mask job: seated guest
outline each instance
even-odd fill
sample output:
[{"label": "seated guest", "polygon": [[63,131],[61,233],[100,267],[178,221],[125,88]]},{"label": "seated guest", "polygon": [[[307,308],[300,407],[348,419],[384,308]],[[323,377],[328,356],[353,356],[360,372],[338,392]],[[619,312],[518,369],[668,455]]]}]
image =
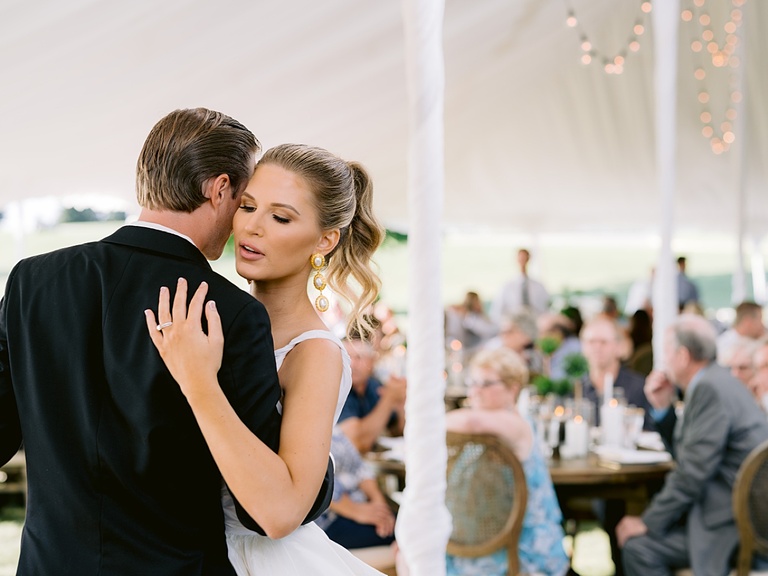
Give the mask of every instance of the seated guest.
[{"label": "seated guest", "polygon": [[681,425],[676,428],[671,448],[676,464],[642,516],[624,516],[616,530],[617,539],[623,548],[624,571],[629,576],[673,573],[675,569],[690,567],[696,576],[724,576],[728,574],[731,560],[740,541],[733,515],[732,496],[734,480],[741,464],[753,449],[768,438],[768,422],[746,388],[725,369],[714,362],[716,354],[715,330],[709,321],[699,316],[681,315],[665,331],[663,338],[665,373],[652,372],[646,387],[647,397],[654,408],[671,410],[676,385],[685,392],[685,407]]},{"label": "seated guest", "polygon": [[545,338],[550,339],[557,343],[557,348],[545,361],[544,373],[555,380],[566,378],[564,365],[565,359],[568,355],[581,352],[581,348],[575,325],[569,317],[562,314],[547,313],[537,318],[537,325],[540,341]]},{"label": "seated guest", "polygon": [[469,359],[484,344],[498,333],[498,329],[496,325],[485,312],[482,301],[476,292],[469,291],[461,304],[453,305],[446,308],[445,315],[445,331],[446,347],[450,346],[452,340],[457,340],[462,343],[465,361]]},{"label": "seated guest", "polygon": [[[739,336],[731,345],[727,353],[722,355],[722,364],[726,367],[730,369],[732,375],[747,386],[754,374],[753,359],[754,354],[759,346],[759,341],[750,338]],[[721,355],[718,352],[718,359]]]},{"label": "seated guest", "polygon": [[486,343],[484,349],[490,350],[502,347],[512,350],[521,356],[525,362],[531,374],[540,374],[542,370],[542,358],[540,353],[535,347],[537,336],[536,320],[530,313],[522,312],[501,319],[499,327],[499,335]]},{"label": "seated guest", "polygon": [[748,385],[749,388],[759,405],[762,407],[763,411],[768,413],[768,340],[763,339],[755,350],[752,360],[753,368],[753,375]]},{"label": "seated guest", "polygon": [[391,374],[385,384],[373,376],[376,357],[376,353],[371,344],[363,339],[347,339],[343,342],[351,360],[352,387],[340,414],[338,425],[362,455],[371,450],[378,437],[385,433],[394,436],[402,436],[405,420],[404,411],[406,388],[406,379]]},{"label": "seated guest", "polygon": [[627,367],[646,377],[651,371],[653,367],[652,326],[651,318],[648,312],[643,309],[635,311],[630,318],[627,332],[632,344],[632,351],[626,363]]},{"label": "seated guest", "polygon": [[[469,408],[453,410],[446,414],[446,425],[450,432],[495,434],[512,449],[524,466],[528,492],[527,507],[519,543],[520,569],[522,573],[561,576],[569,571],[569,562],[563,547],[562,516],[547,467],[535,441],[531,424],[517,412],[516,403],[520,390],[528,383],[528,372],[520,356],[505,348],[495,350],[479,351],[470,365]],[[447,556],[448,575],[501,575],[507,573],[507,550],[501,549],[487,556],[475,558]]]},{"label": "seated guest", "polygon": [[721,364],[725,365],[726,359],[730,354],[732,347],[740,338],[748,338],[754,340],[758,339],[765,334],[765,327],[763,323],[762,307],[757,303],[749,301],[743,301],[735,309],[736,315],[732,326],[717,337],[717,361]]},{"label": "seated guest", "polygon": [[650,406],[644,392],[645,378],[639,374],[621,365],[621,353],[623,341],[623,331],[616,321],[604,315],[598,315],[585,324],[581,333],[581,342],[582,352],[589,366],[589,372],[583,379],[583,396],[593,402],[595,419],[595,424],[599,426],[599,407],[603,402],[604,387],[606,378],[612,380],[614,390],[622,390],[627,403],[645,410],[646,418],[644,426],[645,430],[655,430],[656,426],[650,414]]},{"label": "seated guest", "polygon": [[[583,379],[583,397],[591,401],[596,425],[600,424],[599,409],[603,402],[605,381],[608,377],[613,383],[613,391],[622,391],[627,403],[643,409],[645,413],[644,430],[656,430],[656,424],[651,413],[651,407],[644,393],[645,377],[621,365],[620,361],[624,334],[622,329],[615,320],[601,314],[588,321],[584,326],[581,333],[582,352],[587,360],[589,371]],[[626,512],[626,504],[624,500],[616,499],[597,499],[592,502],[593,510],[600,521],[610,540],[612,558],[618,576],[622,575],[621,551],[615,537],[615,527]]]},{"label": "seated guest", "polygon": [[334,484],[332,501],[327,511],[317,520],[317,524],[326,532],[330,539],[349,549],[392,544],[394,540],[394,531],[395,517],[378,485],[373,471],[363,460],[356,448],[337,426],[333,431],[331,447],[334,463]]}]

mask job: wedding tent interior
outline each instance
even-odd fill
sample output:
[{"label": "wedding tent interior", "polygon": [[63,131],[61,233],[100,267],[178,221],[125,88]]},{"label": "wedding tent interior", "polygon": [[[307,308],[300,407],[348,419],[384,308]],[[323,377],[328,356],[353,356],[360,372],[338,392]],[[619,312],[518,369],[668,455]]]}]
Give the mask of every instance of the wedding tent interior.
[{"label": "wedding tent interior", "polygon": [[[438,574],[444,537],[433,527],[450,525],[441,521],[445,454],[441,452],[441,326],[436,269],[427,264],[441,229],[518,231],[532,234],[602,232],[667,236],[683,230],[762,236],[768,227],[768,205],[763,200],[768,168],[768,75],[764,74],[768,5],[757,0],[681,0],[662,44],[654,17],[660,6],[638,0],[490,0],[431,2],[356,2],[349,0],[264,2],[189,0],[160,3],[83,0],[23,2],[17,0],[0,6],[0,112],[4,128],[0,146],[0,204],[45,195],[107,194],[133,202],[133,165],[144,138],[155,121],[172,109],[201,106],[222,110],[249,125],[266,147],[289,140],[317,144],[364,163],[372,173],[377,191],[376,210],[388,227],[406,231],[415,244],[411,271],[424,282],[414,282],[408,380],[424,385],[409,388],[408,489],[401,516],[404,548],[419,574]],[[439,36],[429,25],[425,45],[419,45],[421,26],[431,17],[439,16]],[[422,183],[434,202],[417,203]],[[428,122],[439,112],[440,127]],[[428,517],[431,530],[418,527]],[[668,153],[659,156],[660,140]]]},{"label": "wedding tent interior", "polygon": [[[768,177],[768,76],[766,70],[768,7],[760,1],[682,0],[679,9],[691,11],[691,20],[679,19],[677,54],[657,54],[651,13],[643,12],[641,0],[488,0],[481,2],[446,1],[442,41],[445,67],[445,207],[442,221],[445,226],[538,233],[582,231],[658,232],[660,213],[655,154],[654,58],[677,59],[675,229],[737,231],[763,235],[768,227],[768,203],[761,202]],[[31,196],[87,194],[114,195],[133,203],[133,168],[140,146],[153,123],[173,108],[204,106],[221,110],[245,122],[266,147],[289,140],[314,143],[363,162],[374,173],[378,212],[390,228],[407,229],[408,114],[405,75],[407,53],[401,2],[355,2],[351,0],[264,2],[192,0],[158,3],[149,1],[41,0],[32,3],[15,1],[0,5],[0,114],[3,126],[0,142],[0,204]],[[728,48],[728,22],[735,26],[734,66],[715,67],[707,43]],[[714,153],[711,138],[731,138],[735,138],[728,152]],[[745,195],[743,218],[736,201],[742,188]],[[703,45],[698,53],[690,48],[696,40]],[[616,56],[624,59],[616,74]]]}]

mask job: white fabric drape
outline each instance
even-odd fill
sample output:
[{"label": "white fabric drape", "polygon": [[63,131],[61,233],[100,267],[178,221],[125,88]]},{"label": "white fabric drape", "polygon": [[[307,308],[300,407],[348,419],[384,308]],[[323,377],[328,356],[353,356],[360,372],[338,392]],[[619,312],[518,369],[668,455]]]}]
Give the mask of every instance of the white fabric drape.
[{"label": "white fabric drape", "polygon": [[652,12],[655,40],[656,144],[657,176],[662,209],[661,246],[653,284],[653,307],[654,311],[653,330],[654,367],[660,367],[663,357],[662,336],[665,329],[672,321],[677,311],[677,285],[673,267],[671,243],[674,226],[674,208],[676,181],[676,152],[677,49],[679,10],[679,0],[669,0],[665,2],[654,3]]},{"label": "white fabric drape", "polygon": [[767,303],[766,272],[765,262],[760,248],[761,242],[759,237],[753,237],[751,244],[751,267],[754,301],[763,305]]},{"label": "white fabric drape", "polygon": [[[740,66],[736,69],[738,90],[742,96],[741,100],[732,104],[737,113],[735,124],[736,139],[731,147],[733,178],[735,191],[736,215],[737,250],[735,268],[733,275],[731,301],[735,306],[746,299],[746,276],[744,260],[744,248],[747,223],[747,200],[745,171],[745,154],[747,139],[747,125],[745,121],[747,106],[746,102],[747,98],[745,77],[746,55],[746,25],[738,26],[736,33],[739,40],[736,49],[736,55],[740,61]],[[741,9],[746,16],[746,6]]]},{"label": "white fabric drape", "polygon": [[446,461],[444,402],[445,383],[443,378],[444,360],[443,313],[441,294],[440,230],[443,207],[444,169],[443,115],[444,109],[444,70],[442,46],[444,0],[403,0],[403,9],[410,133],[408,177],[409,233],[409,318],[406,417],[405,435],[407,482],[396,526],[396,537],[412,576],[441,576],[446,572],[445,551],[451,528],[451,519],[445,505]]}]

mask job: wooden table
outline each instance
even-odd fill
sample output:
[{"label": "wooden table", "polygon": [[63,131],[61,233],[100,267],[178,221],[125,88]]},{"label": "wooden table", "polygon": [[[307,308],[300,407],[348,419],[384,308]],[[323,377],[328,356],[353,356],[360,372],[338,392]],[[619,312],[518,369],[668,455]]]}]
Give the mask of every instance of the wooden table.
[{"label": "wooden table", "polygon": [[624,500],[627,504],[627,514],[640,514],[652,496],[661,486],[667,473],[675,467],[672,461],[662,463],[621,465],[602,461],[594,454],[590,453],[587,458],[567,459],[550,459],[549,464],[549,471],[562,508],[570,498],[595,498]]},{"label": "wooden table", "polygon": [[[625,500],[628,514],[641,514],[651,497],[661,486],[667,473],[675,467],[672,461],[662,463],[621,465],[601,461],[595,454],[590,453],[588,457],[575,459],[549,459],[548,466],[555,490],[565,513],[568,511],[568,501],[575,499],[591,499],[595,498]],[[400,489],[405,485],[406,472],[404,462],[397,460],[388,460],[381,457],[381,453],[371,452],[366,455],[365,460],[373,465],[380,477],[393,476],[397,478]]]}]

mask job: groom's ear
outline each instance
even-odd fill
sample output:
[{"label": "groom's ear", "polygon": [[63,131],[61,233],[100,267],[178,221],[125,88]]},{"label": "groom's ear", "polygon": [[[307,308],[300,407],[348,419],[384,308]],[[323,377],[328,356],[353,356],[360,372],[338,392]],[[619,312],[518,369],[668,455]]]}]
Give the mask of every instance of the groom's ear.
[{"label": "groom's ear", "polygon": [[230,179],[227,174],[221,174],[218,176],[207,180],[203,185],[203,194],[216,208],[224,201],[229,199],[232,195],[232,188]]}]

